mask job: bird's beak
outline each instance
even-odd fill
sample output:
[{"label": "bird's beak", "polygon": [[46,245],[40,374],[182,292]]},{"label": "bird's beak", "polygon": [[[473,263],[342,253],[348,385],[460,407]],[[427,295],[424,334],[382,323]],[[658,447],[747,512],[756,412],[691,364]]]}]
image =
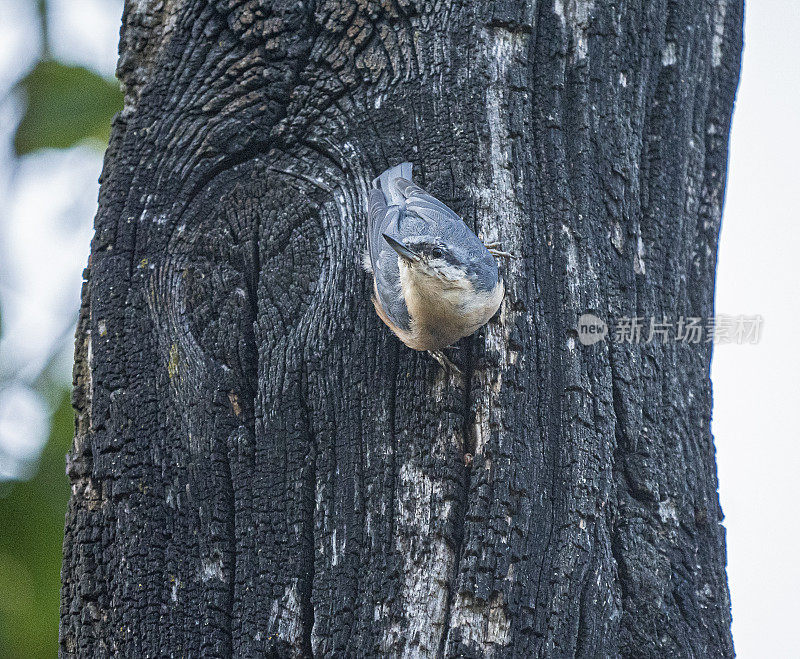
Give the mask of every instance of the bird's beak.
[{"label": "bird's beak", "polygon": [[383,236],[389,245],[403,258],[410,261],[415,261],[419,260],[419,255],[407,247],[404,243],[399,241],[384,233]]}]

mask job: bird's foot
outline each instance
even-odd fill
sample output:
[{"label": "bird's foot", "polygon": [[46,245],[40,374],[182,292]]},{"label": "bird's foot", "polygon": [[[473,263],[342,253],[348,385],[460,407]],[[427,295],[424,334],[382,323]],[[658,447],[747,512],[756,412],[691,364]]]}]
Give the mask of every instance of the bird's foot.
[{"label": "bird's foot", "polygon": [[488,251],[495,257],[509,258],[512,259],[517,258],[512,254],[501,250],[489,249]]},{"label": "bird's foot", "polygon": [[428,353],[441,365],[443,369],[459,376],[463,375],[462,371],[440,350],[429,350]]},{"label": "bird's foot", "polygon": [[485,243],[485,246],[490,253],[491,254],[496,257],[509,258],[515,258],[512,253],[507,252],[502,249],[502,245],[498,240],[493,242]]}]

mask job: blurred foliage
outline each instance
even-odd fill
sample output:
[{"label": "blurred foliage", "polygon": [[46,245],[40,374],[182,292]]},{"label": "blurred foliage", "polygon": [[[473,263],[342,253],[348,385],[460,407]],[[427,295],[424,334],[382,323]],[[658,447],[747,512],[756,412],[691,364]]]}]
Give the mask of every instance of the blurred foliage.
[{"label": "blurred foliage", "polygon": [[0,483],[0,517],[2,528],[0,541],[0,657],[55,657],[57,653],[60,592],[60,573],[64,522],[69,494],[69,482],[65,475],[65,454],[69,450],[74,430],[74,419],[70,401],[70,391],[66,383],[51,383],[50,387],[59,390],[59,402],[52,418],[49,439],[42,453],[36,475],[27,482]]},{"label": "blurred foliage", "polygon": [[23,155],[40,148],[67,148],[83,140],[94,140],[104,147],[109,141],[111,116],[123,108],[123,96],[118,81],[108,80],[82,67],[68,65],[52,60],[41,60],[17,85],[17,89],[23,92],[26,100],[25,111],[15,133],[14,146],[17,155]]},{"label": "blurred foliage", "polygon": [[[64,524],[69,494],[69,482],[65,474],[65,455],[70,447],[74,430],[74,419],[70,401],[70,382],[62,375],[56,375],[50,364],[32,382],[22,382],[33,387],[49,402],[52,413],[49,437],[33,475],[28,481],[0,482],[0,659],[10,658],[19,659],[57,656],[60,600],[60,576]],[[38,9],[42,46],[38,64],[16,84],[13,91],[25,103],[22,117],[14,135],[14,149],[16,158],[42,148],[65,149],[85,140],[103,148],[108,143],[112,116],[123,107],[123,95],[116,80],[105,78],[85,68],[57,61],[50,54],[47,24],[47,0],[35,0]],[[5,384],[0,372],[0,389]]]}]

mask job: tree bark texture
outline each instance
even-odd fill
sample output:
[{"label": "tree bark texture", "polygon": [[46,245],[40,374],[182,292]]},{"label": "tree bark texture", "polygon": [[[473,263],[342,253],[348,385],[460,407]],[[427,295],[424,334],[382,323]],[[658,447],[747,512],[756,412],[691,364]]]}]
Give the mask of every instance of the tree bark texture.
[{"label": "tree bark texture", "polygon": [[[742,44],[742,0],[563,0],[479,2],[468,0],[127,0],[118,70],[127,95],[107,154],[77,337],[75,399],[77,430],[67,469],[73,485],[64,548],[61,648],[63,656],[119,656],[694,657],[733,656],[724,538],[711,433],[710,344],[601,342],[583,347],[574,328],[584,311],[604,318],[710,316],[731,117]],[[451,353],[465,376],[450,376],[425,354],[408,350],[388,332],[371,308],[371,280],[359,265],[365,244],[366,194],[371,177],[402,160],[412,160],[418,182],[462,215],[477,233],[519,256],[500,267],[508,292],[497,318]]]}]

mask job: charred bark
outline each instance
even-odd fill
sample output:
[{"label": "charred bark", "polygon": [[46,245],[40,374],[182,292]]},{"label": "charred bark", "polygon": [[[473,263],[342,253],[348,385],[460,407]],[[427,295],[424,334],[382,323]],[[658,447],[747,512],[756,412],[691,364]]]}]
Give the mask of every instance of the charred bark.
[{"label": "charred bark", "polygon": [[[77,432],[67,469],[73,485],[64,548],[61,649],[64,656],[584,656],[733,656],[723,540],[711,427],[710,344],[601,342],[582,346],[575,331],[578,316],[589,311],[601,318],[710,316],[731,117],[742,43],[742,0],[595,3],[588,0],[509,2],[378,0],[127,0],[118,73],[126,88],[126,108],[116,120],[106,162],[77,339],[75,397]],[[461,214],[481,235],[520,256],[501,268],[508,292],[497,318],[453,353],[465,378],[450,377],[433,361],[398,344],[371,309],[369,276],[361,270],[368,182],[385,167],[409,159],[421,184]]]}]

